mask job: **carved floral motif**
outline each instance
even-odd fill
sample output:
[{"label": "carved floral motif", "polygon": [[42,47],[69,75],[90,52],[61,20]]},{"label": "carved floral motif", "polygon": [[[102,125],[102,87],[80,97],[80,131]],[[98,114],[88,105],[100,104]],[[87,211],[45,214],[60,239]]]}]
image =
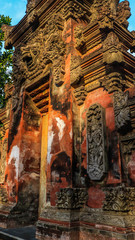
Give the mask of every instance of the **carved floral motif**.
[{"label": "carved floral motif", "polygon": [[63,40],[62,39],[62,30],[63,26],[62,23],[62,19],[58,16],[54,15],[45,25],[44,29],[39,30],[37,35],[25,45],[18,47],[18,51],[19,52],[14,55],[14,78],[18,80],[18,74],[21,79],[21,82],[23,78],[31,80],[35,78],[39,75],[48,73],[49,70],[50,72],[50,67],[52,66],[53,75],[54,79],[56,85],[59,86],[63,83],[64,79],[65,69],[65,61],[64,57],[65,53],[65,44]]},{"label": "carved floral motif", "polygon": [[57,206],[58,208],[67,209],[78,209],[84,207],[85,204],[88,198],[88,195],[86,189],[80,188],[63,188],[65,189],[60,189],[60,192],[57,193]]},{"label": "carved floral motif", "polygon": [[89,176],[91,180],[101,180],[107,169],[106,159],[105,152],[105,128],[104,126],[105,122],[104,109],[98,104],[93,104],[89,109],[87,115],[87,171]]},{"label": "carved floral motif", "polygon": [[119,4],[119,0],[105,0],[101,1],[97,0],[94,0],[92,5],[91,6],[90,10],[91,14],[90,20],[91,22],[98,21],[99,23],[99,27],[102,29],[109,28],[107,29],[112,29],[113,27],[113,20],[116,20],[126,28],[128,27],[128,23],[127,19],[131,16],[130,10],[129,3],[128,1],[124,1],[120,3]]},{"label": "carved floral motif", "polygon": [[117,130],[119,130],[120,131],[124,129],[128,129],[127,127],[129,126],[130,122],[130,109],[128,105],[128,92],[115,92],[114,95],[114,107],[115,119],[115,123]]},{"label": "carved floral motif", "polygon": [[135,205],[135,188],[131,187],[126,187],[120,186],[118,187],[105,189],[106,195],[106,197],[103,208],[105,211],[109,211],[124,212],[128,212],[133,210]]},{"label": "carved floral motif", "polygon": [[93,22],[96,20],[101,20],[103,18],[107,17],[111,17],[111,18],[117,15],[116,14],[117,5],[119,1],[117,0],[114,1],[110,0],[105,0],[101,1],[97,0],[94,0],[92,5],[90,9],[91,15],[90,19],[92,23]]}]

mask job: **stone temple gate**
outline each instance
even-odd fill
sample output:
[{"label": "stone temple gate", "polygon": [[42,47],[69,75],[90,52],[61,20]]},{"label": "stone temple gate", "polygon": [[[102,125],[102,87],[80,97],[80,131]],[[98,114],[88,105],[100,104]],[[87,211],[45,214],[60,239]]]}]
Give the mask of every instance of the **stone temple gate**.
[{"label": "stone temple gate", "polygon": [[22,20],[14,27],[2,26],[5,33],[5,46],[8,50],[14,45],[15,49],[13,59],[13,85],[5,86],[6,100],[6,107],[0,110],[0,120],[2,124],[0,130],[2,138],[0,145],[0,226],[5,228],[31,224],[36,222],[37,229],[36,234],[37,239],[58,240],[114,240],[135,239],[135,112],[135,58],[132,54],[135,50],[135,32],[128,31],[128,19],[130,15],[129,1],[109,0],[28,0],[26,14]]}]

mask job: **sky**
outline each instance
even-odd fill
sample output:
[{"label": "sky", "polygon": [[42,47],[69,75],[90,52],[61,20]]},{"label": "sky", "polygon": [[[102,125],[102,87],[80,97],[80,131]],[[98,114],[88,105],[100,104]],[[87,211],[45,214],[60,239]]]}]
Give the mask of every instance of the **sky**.
[{"label": "sky", "polygon": [[[22,18],[25,14],[26,8],[27,0],[0,0],[0,12],[1,16],[3,14],[6,16],[10,16],[8,17],[12,18],[12,25],[16,25]],[[132,15],[129,20],[129,29],[130,31],[135,30],[135,0],[129,0],[130,4],[131,10]],[[119,0],[121,1],[123,0]]]}]

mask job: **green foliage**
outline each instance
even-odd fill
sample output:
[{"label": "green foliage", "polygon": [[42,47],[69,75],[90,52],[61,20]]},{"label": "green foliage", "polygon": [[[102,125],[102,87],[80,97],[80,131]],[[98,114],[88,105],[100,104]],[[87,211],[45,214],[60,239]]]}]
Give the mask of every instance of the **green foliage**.
[{"label": "green foliage", "polygon": [[11,78],[12,60],[12,56],[13,50],[4,50],[3,45],[4,47],[4,34],[1,29],[1,28],[3,24],[11,25],[11,18],[7,17],[9,16],[0,15],[0,108],[2,108],[4,106],[5,102],[5,97],[4,88],[6,83],[10,83],[11,82]]}]

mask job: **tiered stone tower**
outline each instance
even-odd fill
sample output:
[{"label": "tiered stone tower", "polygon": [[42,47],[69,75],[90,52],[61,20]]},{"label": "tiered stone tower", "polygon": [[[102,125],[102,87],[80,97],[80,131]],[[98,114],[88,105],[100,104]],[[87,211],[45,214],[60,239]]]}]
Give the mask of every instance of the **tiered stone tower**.
[{"label": "tiered stone tower", "polygon": [[5,36],[5,48],[15,47],[13,59],[13,86],[6,86],[6,93],[7,103],[5,108],[0,111],[1,129],[2,138],[1,142],[0,177],[0,216],[1,226],[6,227],[10,226],[27,224],[37,221],[37,239],[44,240],[100,240],[131,240],[135,239],[135,109],[135,58],[132,54],[135,49],[135,32],[128,32],[128,20],[130,16],[129,1],[109,0],[28,0],[26,15],[14,28],[4,26]]}]

